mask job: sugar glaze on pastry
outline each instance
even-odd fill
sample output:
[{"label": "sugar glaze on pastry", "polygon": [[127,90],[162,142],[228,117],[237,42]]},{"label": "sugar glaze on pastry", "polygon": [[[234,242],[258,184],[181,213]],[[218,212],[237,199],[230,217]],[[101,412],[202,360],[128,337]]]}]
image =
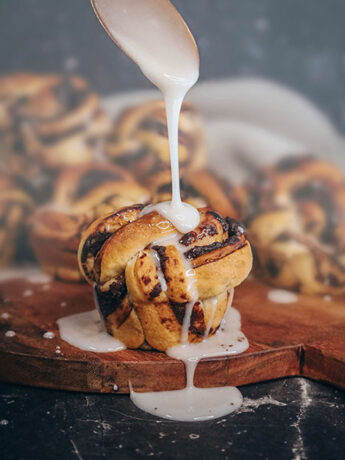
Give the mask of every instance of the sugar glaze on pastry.
[{"label": "sugar glaze on pastry", "polygon": [[178,127],[179,115],[183,99],[188,91],[197,81],[199,74],[199,56],[197,46],[188,28],[177,11],[169,1],[147,0],[133,0],[129,2],[125,0],[93,0],[92,3],[103,26],[111,37],[139,66],[146,77],[162,91],[166,107],[172,181],[172,201],[155,205],[155,209],[169,219],[180,232],[192,230],[199,224],[198,214],[193,206],[182,202],[180,194],[180,187],[178,157]]},{"label": "sugar glaze on pastry", "polygon": [[[240,316],[231,306],[234,287],[244,280],[250,270],[252,259],[250,247],[239,224],[223,218],[209,208],[197,209],[181,201],[178,162],[178,127],[179,113],[184,96],[197,80],[199,72],[199,58],[197,48],[189,30],[176,10],[168,1],[148,0],[134,0],[130,2],[123,0],[93,0],[92,3],[101,22],[114,41],[137,63],[147,77],[162,91],[166,105],[172,180],[172,202],[159,203],[143,210],[141,206],[125,208],[97,220],[84,232],[79,249],[79,262],[81,270],[88,281],[95,284],[95,296],[106,325],[115,337],[125,339],[132,349],[146,343],[184,362],[186,366],[187,386],[184,390],[154,393],[136,393],[131,387],[131,399],[140,408],[163,417],[186,421],[204,420],[225,415],[238,408],[242,401],[240,393],[235,387],[203,389],[194,387],[193,378],[198,361],[202,358],[243,352],[249,345],[240,330]],[[214,325],[217,307],[222,310]],[[63,325],[68,324],[69,318],[64,318]]]}]

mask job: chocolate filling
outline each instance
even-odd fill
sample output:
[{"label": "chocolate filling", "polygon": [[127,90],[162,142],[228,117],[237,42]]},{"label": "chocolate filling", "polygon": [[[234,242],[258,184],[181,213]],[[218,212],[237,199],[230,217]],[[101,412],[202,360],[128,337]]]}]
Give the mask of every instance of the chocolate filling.
[{"label": "chocolate filling", "polygon": [[131,168],[132,165],[140,161],[147,155],[148,151],[146,147],[141,147],[133,151],[125,151],[122,155],[114,157],[114,161],[121,166],[127,169],[127,168]]},{"label": "chocolate filling", "polygon": [[170,304],[174,314],[178,322],[182,325],[183,323],[184,318],[185,314],[185,310],[187,303],[182,303],[174,302],[170,300]]},{"label": "chocolate filling", "polygon": [[162,291],[161,284],[159,283],[157,283],[153,289],[150,294],[150,298],[152,299],[158,297]]},{"label": "chocolate filling", "polygon": [[211,210],[207,210],[206,213],[213,216],[216,219],[221,223],[224,233],[228,231],[228,224],[224,218],[219,214],[216,212]]},{"label": "chocolate filling", "polygon": [[83,263],[86,261],[90,254],[94,256],[99,252],[104,243],[112,234],[113,233],[109,232],[104,231],[102,232],[96,232],[90,235],[85,242],[82,251],[81,256],[81,260]]},{"label": "chocolate filling", "polygon": [[198,233],[194,231],[192,231],[183,235],[179,241],[179,243],[185,246],[188,246],[198,240],[201,240],[207,236],[213,236],[217,234],[218,234],[217,228],[212,225],[212,224],[207,223],[201,226],[200,227],[200,232]]},{"label": "chocolate filling", "polygon": [[202,246],[196,246],[185,252],[184,254],[186,258],[192,260],[197,258],[203,255],[218,249],[228,246],[234,245],[239,242],[235,249],[240,249],[247,244],[245,241],[241,242],[238,236],[235,235],[230,237],[226,240],[222,242],[215,242],[208,245]]},{"label": "chocolate filling", "polygon": [[303,156],[299,156],[295,155],[297,156],[289,156],[282,159],[276,164],[275,169],[278,172],[288,172],[293,170],[296,169],[303,164],[313,160],[313,158],[311,155]]},{"label": "chocolate filling", "polygon": [[326,243],[332,243],[334,238],[335,230],[338,221],[337,210],[334,201],[332,188],[316,180],[315,180],[303,186],[296,188],[293,192],[293,197],[296,201],[303,202],[314,201],[320,205],[325,213],[326,223],[324,230],[321,237],[321,240]]},{"label": "chocolate filling", "polygon": [[120,307],[122,301],[127,293],[127,288],[125,283],[123,279],[119,279],[111,284],[108,291],[104,292],[101,291],[97,285],[95,288],[95,294],[97,298],[98,305],[102,315],[105,319]]},{"label": "chocolate filling", "polygon": [[106,182],[114,181],[118,181],[122,179],[122,176],[118,173],[114,171],[110,170],[100,170],[94,169],[96,170],[86,172],[81,178],[75,190],[74,197],[76,200],[81,198],[87,194],[88,192],[105,183]]},{"label": "chocolate filling", "polygon": [[89,92],[88,88],[78,89],[74,87],[72,79],[68,77],[63,78],[60,84],[54,88],[54,92],[56,97],[62,105],[71,109],[72,109],[82,104]]},{"label": "chocolate filling", "polygon": [[159,257],[161,269],[163,273],[165,273],[166,265],[168,258],[165,254],[166,250],[166,247],[164,246],[153,246],[152,249],[156,251]]}]

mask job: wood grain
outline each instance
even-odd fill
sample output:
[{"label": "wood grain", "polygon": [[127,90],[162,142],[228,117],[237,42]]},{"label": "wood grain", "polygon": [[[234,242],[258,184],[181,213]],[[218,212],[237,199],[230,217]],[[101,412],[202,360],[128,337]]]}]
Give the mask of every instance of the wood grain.
[{"label": "wood grain", "polygon": [[[94,392],[115,392],[114,385],[118,388],[117,393],[129,393],[129,380],[136,391],[155,391],[179,389],[185,387],[185,371],[184,364],[161,353],[151,351],[129,350],[113,353],[96,353],[80,350],[61,340],[56,323],[57,319],[63,316],[93,309],[92,291],[87,285],[62,283],[54,281],[45,285],[17,279],[0,283],[0,313],[8,313],[0,318],[0,380],[28,385],[59,389]],[[201,361],[196,369],[195,384],[199,387],[219,386],[232,384],[236,386],[284,377],[300,375],[327,382],[345,388],[345,296],[334,298],[330,302],[318,297],[299,295],[297,303],[277,304],[266,299],[269,287],[251,278],[236,289],[234,305],[242,314],[242,328],[250,343],[249,349],[241,355],[224,358],[215,358]],[[51,339],[42,338],[46,331],[54,332],[55,337]],[[15,331],[16,335],[10,338],[4,334],[9,330]],[[56,346],[61,347],[61,354],[56,353]]]}]

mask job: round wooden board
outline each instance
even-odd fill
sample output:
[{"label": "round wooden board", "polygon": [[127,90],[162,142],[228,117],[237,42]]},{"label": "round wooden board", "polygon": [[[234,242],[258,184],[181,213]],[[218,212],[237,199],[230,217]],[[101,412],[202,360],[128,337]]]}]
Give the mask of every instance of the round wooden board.
[{"label": "round wooden board", "polygon": [[[63,341],[60,337],[56,322],[58,318],[71,314],[94,309],[91,287],[83,284],[72,284],[53,281],[45,283],[34,283],[26,279],[11,279],[0,282],[0,380],[28,385],[60,389],[94,392],[108,392],[129,393],[129,381],[136,391],[155,391],[179,389],[185,387],[185,368],[182,362],[172,359],[163,353],[151,351],[129,350],[113,353],[96,353],[80,350]],[[301,375],[326,381],[345,388],[345,296],[328,301],[317,297],[299,295],[299,302],[288,304],[275,304],[267,299],[267,293],[270,288],[251,278],[236,289],[234,305],[242,314],[242,329],[251,343],[248,351],[239,356],[204,360],[199,363],[195,376],[195,386],[202,387],[229,385],[240,385],[288,376]],[[50,339],[43,337],[47,331],[54,332],[54,337]],[[16,335],[9,337],[7,331],[14,331]]]}]

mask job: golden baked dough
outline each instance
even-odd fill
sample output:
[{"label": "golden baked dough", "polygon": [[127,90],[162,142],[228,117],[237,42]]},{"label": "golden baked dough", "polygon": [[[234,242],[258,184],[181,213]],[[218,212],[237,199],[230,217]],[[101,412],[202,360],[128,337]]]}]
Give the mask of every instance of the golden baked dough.
[{"label": "golden baked dough", "polygon": [[[222,215],[229,216],[233,218],[241,220],[243,217],[244,209],[243,209],[246,196],[245,189],[241,186],[230,184],[227,180],[208,170],[204,169],[187,172],[183,175],[180,181],[181,187],[181,194],[183,201],[187,202],[198,208],[201,207],[210,207],[218,212]],[[170,174],[167,182],[160,185],[153,197],[153,203],[171,200],[171,192],[172,188]]]},{"label": "golden baked dough", "polygon": [[261,170],[248,186],[247,221],[248,235],[255,251],[259,273],[273,285],[312,294],[337,294],[345,291],[345,187],[344,176],[336,166],[326,161],[307,156],[285,158],[273,166]]},{"label": "golden baked dough", "polygon": [[[125,110],[115,124],[113,133],[108,140],[105,148],[108,158],[130,170],[140,182],[144,183],[150,190],[154,191],[158,185],[169,180],[170,170],[169,146],[164,102],[157,100],[138,105]],[[206,154],[203,127],[200,116],[196,109],[190,103],[183,103],[179,123],[179,153],[180,171],[197,169],[204,166]]]},{"label": "golden baked dough", "polygon": [[130,174],[117,166],[99,162],[93,162],[80,166],[74,166],[63,171],[56,181],[53,201],[50,205],[38,209],[32,220],[31,240],[36,256],[46,271],[61,279],[69,281],[80,281],[81,279],[76,256],[82,230],[96,218],[122,206],[129,205],[137,202],[146,203],[149,199],[149,194],[142,186],[138,185]]},{"label": "golden baked dough", "polygon": [[18,184],[15,179],[0,173],[0,265],[4,265],[10,263],[17,251],[18,247],[24,247],[26,238],[27,222],[28,217],[33,209],[33,202],[31,198]]},{"label": "golden baked dough", "polygon": [[[188,302],[194,301],[188,337],[189,342],[199,342],[203,338],[214,307],[215,311],[209,334],[213,334],[219,326],[227,307],[230,290],[241,283],[249,273],[252,263],[251,250],[242,226],[235,220],[228,218],[224,219],[216,212],[208,208],[199,209],[201,219],[198,228],[184,235],[179,234],[171,223],[155,212],[140,216],[143,205],[134,205],[109,214],[94,221],[83,234],[79,248],[78,257],[81,271],[90,284],[96,283],[95,291],[100,311],[103,315],[108,332],[120,340],[129,348],[139,348],[147,343],[153,348],[163,351],[180,342],[183,319]],[[193,297],[189,282],[189,269],[193,270],[198,300]]]},{"label": "golden baked dough", "polygon": [[39,74],[18,74],[14,73],[0,78],[0,147],[2,152],[0,165],[0,169],[20,176],[29,182],[31,186],[38,189],[39,201],[44,201],[40,195],[47,197],[47,191],[46,182],[51,185],[56,173],[65,167],[83,163],[94,159],[98,153],[101,142],[109,132],[111,127],[110,119],[101,108],[98,95],[90,89],[86,82],[82,78],[75,76],[63,76],[52,74],[43,75]]},{"label": "golden baked dough", "polygon": [[98,95],[90,89],[84,79],[76,76],[69,77],[59,77],[55,86],[47,88],[21,103],[16,109],[17,115],[21,121],[23,141],[27,154],[41,163],[48,169],[59,169],[63,167],[79,164],[93,159],[97,148],[97,139],[104,137],[110,130],[110,119],[100,107]]}]

